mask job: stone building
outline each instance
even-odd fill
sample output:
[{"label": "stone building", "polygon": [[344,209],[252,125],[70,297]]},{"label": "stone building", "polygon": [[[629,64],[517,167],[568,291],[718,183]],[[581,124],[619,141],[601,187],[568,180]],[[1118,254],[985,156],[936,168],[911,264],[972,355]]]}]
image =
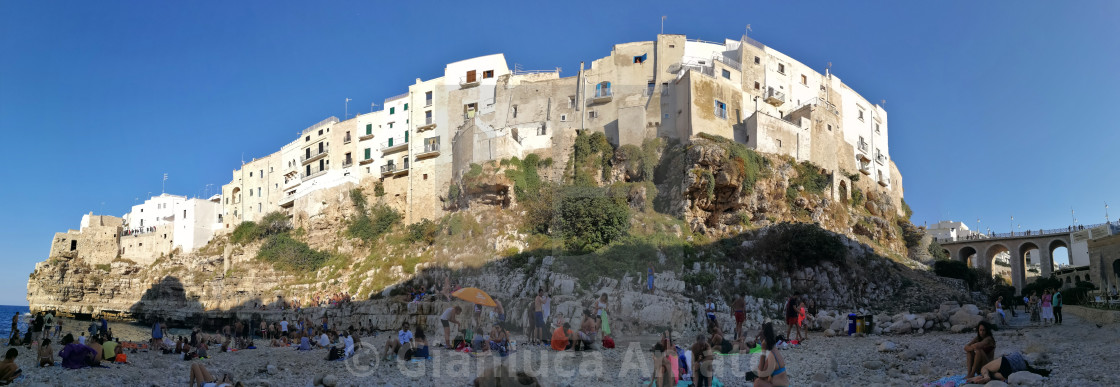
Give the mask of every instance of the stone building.
[{"label": "stone building", "polygon": [[296,208],[314,217],[318,210],[301,207],[297,199],[311,192],[351,183],[367,187],[376,184],[383,193],[379,199],[404,213],[406,223],[442,217],[449,187],[471,164],[538,153],[563,165],[571,140],[579,130],[603,132],[615,146],[636,144],[654,136],[686,142],[701,134],[724,136],[762,152],[784,155],[820,166],[832,179],[832,197],[845,202],[855,188],[886,194],[901,214],[902,179],[889,154],[887,113],[880,105],[869,102],[828,71],[823,74],[748,37],[716,43],[663,34],[651,41],[616,44],[608,56],[581,65],[577,75],[562,78],[559,71],[512,71],[502,53],[447,64],[441,77],[425,80],[417,78],[405,93],[385,99],[381,109],[340,122],[334,116],[304,130],[299,138],[270,155],[245,163],[222,190],[226,230],[275,210]]},{"label": "stone building", "polygon": [[[1120,234],[1113,234],[1102,237],[1088,240],[1089,270],[1085,280],[1093,283],[1101,289],[1110,289],[1114,286],[1120,287]],[[1120,227],[1120,222],[1115,226],[1109,228],[1115,228]]]}]

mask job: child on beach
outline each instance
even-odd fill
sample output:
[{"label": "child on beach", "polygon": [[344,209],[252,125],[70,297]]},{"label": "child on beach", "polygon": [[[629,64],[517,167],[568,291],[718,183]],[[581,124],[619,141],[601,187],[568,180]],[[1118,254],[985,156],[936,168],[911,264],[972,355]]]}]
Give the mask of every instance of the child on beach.
[{"label": "child on beach", "polygon": [[54,352],[51,343],[50,339],[44,339],[40,345],[38,351],[38,363],[40,367],[48,367],[54,365]]},{"label": "child on beach", "polygon": [[10,348],[6,353],[3,361],[0,361],[0,382],[7,384],[11,383],[21,376],[22,372],[19,366],[15,364],[15,360],[18,356],[18,351],[14,348]]}]

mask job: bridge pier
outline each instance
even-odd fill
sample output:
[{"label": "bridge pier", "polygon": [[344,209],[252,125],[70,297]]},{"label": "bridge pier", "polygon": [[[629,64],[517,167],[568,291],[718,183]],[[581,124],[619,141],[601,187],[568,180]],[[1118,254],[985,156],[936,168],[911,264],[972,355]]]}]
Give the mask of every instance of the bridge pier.
[{"label": "bridge pier", "polygon": [[1012,284],[1015,289],[1017,294],[1021,294],[1025,279],[1025,271],[1024,258],[1016,245],[1009,248],[1011,272]]},{"label": "bridge pier", "polygon": [[1049,278],[1053,270],[1053,262],[1051,257],[1051,253],[1048,247],[1039,247],[1040,265],[1040,270],[1041,278]]}]

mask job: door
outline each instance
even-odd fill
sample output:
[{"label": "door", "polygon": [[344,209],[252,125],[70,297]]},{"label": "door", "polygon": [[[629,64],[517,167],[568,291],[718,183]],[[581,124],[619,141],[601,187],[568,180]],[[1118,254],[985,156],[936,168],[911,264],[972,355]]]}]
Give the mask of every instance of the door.
[{"label": "door", "polygon": [[471,70],[467,72],[466,78],[466,82],[468,83],[472,83],[476,81],[476,72],[475,70]]}]

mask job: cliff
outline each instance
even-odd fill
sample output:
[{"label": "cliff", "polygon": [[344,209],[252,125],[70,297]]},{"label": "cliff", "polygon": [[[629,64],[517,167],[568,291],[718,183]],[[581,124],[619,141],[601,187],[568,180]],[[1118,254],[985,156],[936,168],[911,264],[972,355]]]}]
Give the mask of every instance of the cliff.
[{"label": "cliff", "polygon": [[[887,197],[869,189],[859,197],[835,190],[836,175],[809,164],[755,153],[721,138],[698,139],[687,145],[656,142],[614,149],[594,135],[579,136],[569,157],[501,160],[474,166],[445,198],[453,213],[440,219],[402,226],[373,181],[317,192],[315,202],[324,209],[313,217],[298,209],[218,237],[197,252],[156,257],[146,266],[123,260],[96,266],[71,255],[57,255],[37,265],[27,284],[31,310],[53,310],[82,317],[102,314],[123,319],[161,318],[190,323],[219,324],[231,318],[274,319],[293,313],[278,306],[298,301],[307,307],[314,298],[346,293],[355,300],[343,307],[310,309],[311,316],[330,315],[340,324],[392,329],[405,319],[433,327],[445,301],[406,304],[408,290],[436,288],[447,275],[455,285],[480,287],[505,304],[514,326],[523,326],[532,297],[539,287],[552,292],[554,312],[577,316],[596,294],[609,294],[615,329],[628,334],[665,328],[690,329],[701,323],[703,301],[710,295],[720,301],[720,314],[730,319],[727,304],[737,294],[747,294],[753,323],[777,316],[784,295],[807,292],[818,308],[883,312],[935,310],[944,300],[967,301],[968,294],[959,283],[935,277],[906,255],[903,224],[908,225]],[[647,268],[656,270],[657,292],[642,292]],[[602,206],[603,212],[577,211],[581,206]]]}]

